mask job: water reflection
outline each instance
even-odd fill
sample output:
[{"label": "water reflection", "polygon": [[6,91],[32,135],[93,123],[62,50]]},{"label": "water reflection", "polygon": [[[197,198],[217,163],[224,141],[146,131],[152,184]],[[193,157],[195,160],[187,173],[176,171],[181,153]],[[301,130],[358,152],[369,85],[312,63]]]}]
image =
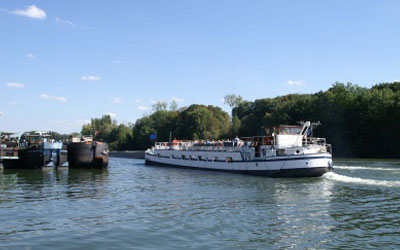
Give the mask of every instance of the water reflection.
[{"label": "water reflection", "polygon": [[[396,166],[371,163],[355,168],[340,167],[336,172],[340,176],[352,176],[364,180],[344,182],[340,179],[328,178],[277,179],[215,172],[152,167],[144,166],[142,161],[123,159],[111,159],[109,170],[92,170],[68,169],[53,171],[21,170],[5,170],[0,175],[0,248],[14,246],[18,248],[53,249],[56,242],[58,247],[72,248],[70,243],[75,242],[74,248],[128,248],[134,246],[143,249],[175,249],[180,248],[211,249],[365,249],[374,246],[382,248],[399,248],[400,226],[400,202],[399,189],[386,185],[367,185],[365,179],[400,180],[400,170],[386,170]],[[374,165],[385,170],[369,170]]]},{"label": "water reflection", "polygon": [[[64,196],[71,198],[76,198],[100,196],[104,194],[104,187],[108,180],[108,169],[42,169],[21,169],[15,170],[9,169],[5,169],[0,176],[0,185],[1,189],[0,194],[0,203],[4,198],[11,197],[19,199],[24,199],[28,201],[52,198],[61,198]],[[7,190],[15,194],[11,196],[7,191]],[[14,195],[18,193],[18,197]]]}]

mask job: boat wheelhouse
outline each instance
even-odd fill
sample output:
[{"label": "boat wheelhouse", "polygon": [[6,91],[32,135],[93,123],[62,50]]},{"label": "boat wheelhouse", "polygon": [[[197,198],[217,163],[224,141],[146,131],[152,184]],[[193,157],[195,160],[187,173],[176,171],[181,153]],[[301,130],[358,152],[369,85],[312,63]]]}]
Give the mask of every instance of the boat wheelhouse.
[{"label": "boat wheelhouse", "polygon": [[332,163],[331,146],[327,144],[324,138],[317,138],[311,137],[312,129],[312,123],[306,122],[301,126],[282,125],[278,126],[266,128],[266,136],[244,137],[226,141],[187,141],[157,142],[154,147],[148,149],[145,153],[145,158],[146,164],[155,165],[161,165],[233,172],[274,177],[305,177],[320,176],[332,169]]}]

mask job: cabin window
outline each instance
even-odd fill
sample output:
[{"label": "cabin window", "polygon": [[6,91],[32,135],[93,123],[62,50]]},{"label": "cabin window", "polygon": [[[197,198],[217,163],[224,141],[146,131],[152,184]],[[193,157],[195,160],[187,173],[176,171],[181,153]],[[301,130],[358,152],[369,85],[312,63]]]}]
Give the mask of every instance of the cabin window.
[{"label": "cabin window", "polygon": [[199,155],[198,158],[199,161],[203,161],[203,157]]},{"label": "cabin window", "polygon": [[184,155],[183,154],[181,158],[184,160],[186,159],[186,156]]},{"label": "cabin window", "polygon": [[213,156],[213,161],[218,161],[218,157],[216,155],[214,158]]},{"label": "cabin window", "polygon": [[162,156],[159,154],[157,154],[157,157],[160,158]]},{"label": "cabin window", "polygon": [[302,128],[300,127],[284,127],[279,129],[279,134],[284,135],[295,135],[300,134]]}]

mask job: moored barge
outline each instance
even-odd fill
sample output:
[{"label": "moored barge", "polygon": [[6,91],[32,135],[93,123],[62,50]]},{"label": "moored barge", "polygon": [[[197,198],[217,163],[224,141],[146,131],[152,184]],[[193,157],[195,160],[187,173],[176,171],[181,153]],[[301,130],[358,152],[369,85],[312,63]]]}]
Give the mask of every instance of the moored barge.
[{"label": "moored barge", "polygon": [[3,132],[0,131],[0,169],[3,168],[13,168],[17,166],[18,160],[19,159],[18,154],[18,138],[12,136],[16,134],[15,133]]},{"label": "moored barge", "polygon": [[38,131],[36,132],[31,132],[25,133],[21,136],[19,146],[19,153],[18,168],[53,168],[65,166],[67,159],[67,153],[63,146],[63,142],[57,142],[51,138],[51,134],[47,132]]},{"label": "moored barge", "polygon": [[67,147],[68,155],[68,164],[70,168],[103,168],[108,166],[109,160],[109,147],[107,143],[103,142],[96,141],[91,137],[73,137]]}]

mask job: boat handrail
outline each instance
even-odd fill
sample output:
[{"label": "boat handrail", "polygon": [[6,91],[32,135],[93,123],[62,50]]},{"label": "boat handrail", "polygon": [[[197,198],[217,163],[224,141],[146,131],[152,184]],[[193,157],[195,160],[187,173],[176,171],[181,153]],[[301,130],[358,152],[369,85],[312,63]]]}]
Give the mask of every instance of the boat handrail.
[{"label": "boat handrail", "polygon": [[[231,141],[222,141],[206,143],[201,143],[193,141],[180,141],[179,143],[163,142],[156,142],[154,148],[154,149],[165,150],[169,150],[192,151],[213,151],[234,152],[243,151],[243,148],[252,147],[251,145],[245,146],[243,142],[236,145]],[[315,145],[322,146],[326,146],[326,139],[324,138],[310,137],[306,137],[302,139],[302,146],[310,146]],[[274,141],[268,141],[272,143],[263,143],[259,146],[265,145],[275,147]],[[285,146],[290,148],[290,145]]]}]

